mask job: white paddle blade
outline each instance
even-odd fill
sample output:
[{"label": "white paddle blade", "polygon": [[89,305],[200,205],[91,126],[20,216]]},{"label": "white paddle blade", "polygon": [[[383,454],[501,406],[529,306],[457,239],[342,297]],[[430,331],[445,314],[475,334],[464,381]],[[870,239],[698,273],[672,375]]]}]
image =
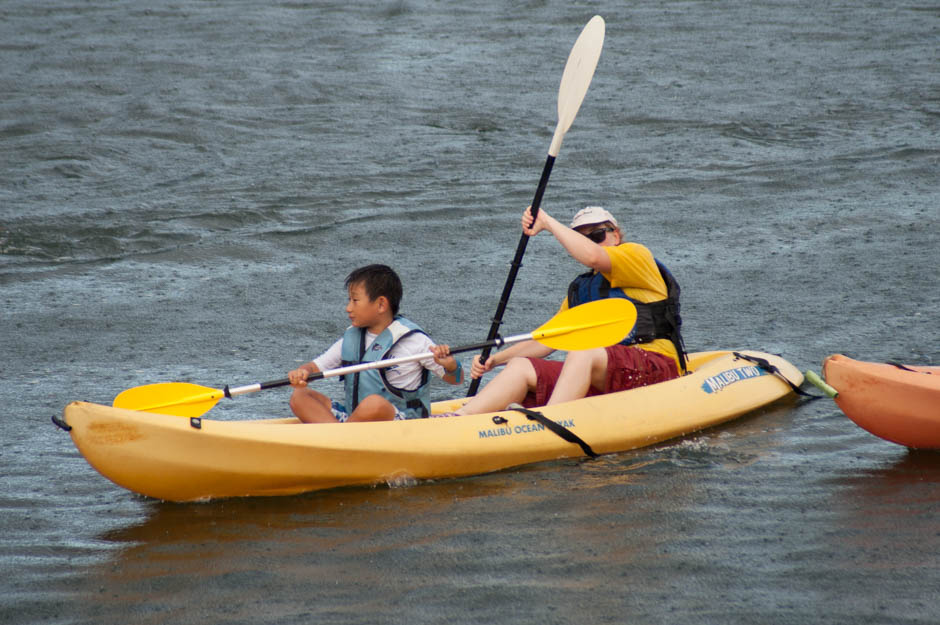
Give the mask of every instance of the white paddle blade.
[{"label": "white paddle blade", "polygon": [[605,22],[601,16],[595,15],[584,28],[575,43],[569,55],[560,84],[558,100],[558,121],[549,151],[550,156],[557,157],[564,135],[573,123],[591,82],[602,50],[605,33]]}]

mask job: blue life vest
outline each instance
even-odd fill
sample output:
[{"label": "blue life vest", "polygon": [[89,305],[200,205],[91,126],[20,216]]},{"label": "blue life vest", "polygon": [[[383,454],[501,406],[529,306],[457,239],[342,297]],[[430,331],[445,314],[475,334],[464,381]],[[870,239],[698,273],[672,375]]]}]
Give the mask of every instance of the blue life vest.
[{"label": "blue life vest", "polygon": [[[423,368],[420,386],[414,390],[407,390],[396,387],[388,381],[385,368],[361,371],[344,377],[345,397],[345,408],[351,414],[362,399],[370,395],[377,394],[385,398],[409,419],[427,417],[430,413],[430,396],[429,392],[430,372]],[[396,316],[394,321],[383,332],[379,334],[366,351],[365,345],[366,329],[350,326],[344,334],[341,351],[342,365],[345,366],[385,359],[394,346],[404,337],[417,332],[424,333],[422,329],[412,322],[401,316]]]},{"label": "blue life vest", "polygon": [[568,306],[572,307],[585,303],[611,297],[623,298],[632,302],[637,310],[637,320],[633,330],[620,344],[629,345],[651,342],[662,338],[669,339],[675,346],[680,366],[680,373],[685,371],[686,367],[684,344],[681,336],[680,295],[680,288],[678,283],[666,267],[659,260],[655,261],[667,287],[667,299],[645,303],[629,297],[621,288],[611,287],[610,282],[599,272],[590,271],[580,275],[570,283],[568,291]]}]

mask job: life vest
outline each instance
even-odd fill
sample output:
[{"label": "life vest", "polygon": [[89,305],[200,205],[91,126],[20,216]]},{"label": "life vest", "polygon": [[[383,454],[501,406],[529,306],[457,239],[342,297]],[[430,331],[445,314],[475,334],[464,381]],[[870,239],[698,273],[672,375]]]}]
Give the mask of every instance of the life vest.
[{"label": "life vest", "polygon": [[[377,394],[385,398],[409,419],[427,417],[430,413],[430,396],[429,392],[430,372],[426,369],[422,369],[421,382],[417,389],[407,390],[394,386],[388,381],[385,368],[362,371],[343,377],[345,390],[345,406],[350,415],[358,405],[360,400],[370,395]],[[393,322],[377,336],[367,350],[365,346],[366,329],[350,326],[344,334],[341,350],[342,366],[362,363],[373,362],[385,359],[394,346],[404,337],[417,332],[424,333],[422,329],[412,322],[401,316],[396,316]]]},{"label": "life vest", "polygon": [[580,275],[571,282],[568,291],[568,308],[585,303],[611,297],[619,297],[631,301],[637,309],[637,320],[633,330],[620,344],[629,345],[647,343],[663,338],[670,340],[676,348],[681,374],[686,368],[686,360],[683,340],[681,336],[680,289],[678,282],[665,266],[657,260],[656,264],[667,286],[667,297],[662,300],[646,303],[631,298],[620,288],[611,287],[610,282],[599,272],[590,271]]}]

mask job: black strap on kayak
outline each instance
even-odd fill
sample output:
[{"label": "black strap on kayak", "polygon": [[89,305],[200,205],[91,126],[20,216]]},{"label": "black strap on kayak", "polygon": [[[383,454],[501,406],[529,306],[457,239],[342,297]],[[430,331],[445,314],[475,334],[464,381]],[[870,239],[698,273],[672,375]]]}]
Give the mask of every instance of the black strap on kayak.
[{"label": "black strap on kayak", "polygon": [[528,419],[538,422],[552,432],[568,442],[579,445],[585,454],[592,458],[597,458],[598,454],[586,442],[571,431],[558,423],[548,418],[542,413],[519,406],[513,406],[509,409],[524,413]]},{"label": "black strap on kayak", "polygon": [[753,363],[760,368],[778,377],[787,383],[796,394],[811,399],[819,399],[823,397],[822,395],[816,395],[808,393],[802,390],[782,373],[779,368],[774,365],[767,360],[756,356],[746,355],[735,351],[731,353],[737,358]]},{"label": "black strap on kayak", "polygon": [[71,426],[69,426],[65,420],[54,415],[50,418],[54,424],[61,429],[67,432],[71,431]]},{"label": "black strap on kayak", "polygon": [[887,361],[886,365],[887,364],[891,365],[904,371],[918,373],[927,374],[929,375],[933,373],[930,371],[919,371],[897,362],[891,361]]}]

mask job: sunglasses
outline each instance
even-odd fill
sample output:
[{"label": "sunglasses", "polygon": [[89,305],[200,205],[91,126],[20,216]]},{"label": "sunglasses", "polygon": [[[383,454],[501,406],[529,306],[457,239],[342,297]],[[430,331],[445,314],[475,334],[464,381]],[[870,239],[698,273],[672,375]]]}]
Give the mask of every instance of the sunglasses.
[{"label": "sunglasses", "polygon": [[584,234],[588,238],[592,241],[599,244],[603,242],[606,238],[608,233],[612,232],[616,229],[609,227],[603,227]]}]

